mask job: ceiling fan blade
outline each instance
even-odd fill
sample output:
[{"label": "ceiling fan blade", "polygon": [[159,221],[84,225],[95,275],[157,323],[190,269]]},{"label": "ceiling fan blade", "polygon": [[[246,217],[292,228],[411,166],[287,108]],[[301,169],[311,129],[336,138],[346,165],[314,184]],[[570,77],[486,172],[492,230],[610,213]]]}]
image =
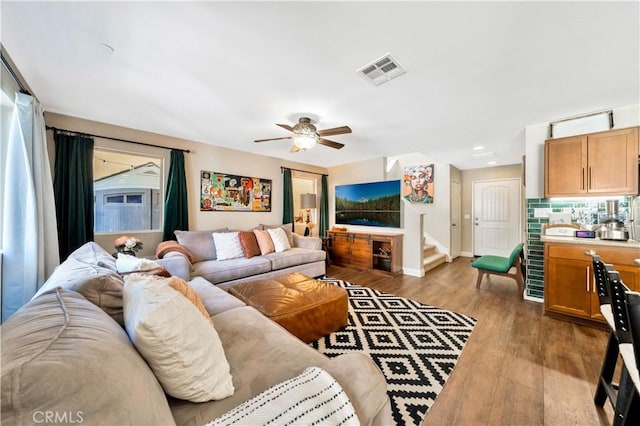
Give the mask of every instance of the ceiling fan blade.
[{"label": "ceiling fan blade", "polygon": [[290,126],[286,124],[276,124],[276,125],[289,131],[292,131],[293,133],[293,128]]},{"label": "ceiling fan blade", "polygon": [[291,137],[289,136],[287,137],[282,137],[276,138],[264,139],[256,140],[253,142],[264,142],[269,141],[282,140],[291,139]]},{"label": "ceiling fan blade", "polygon": [[344,147],[344,144],[336,142],[322,138],[321,137],[318,141],[319,144],[331,147],[331,148],[340,149]]},{"label": "ceiling fan blade", "polygon": [[317,133],[320,136],[327,136],[343,134],[351,133],[353,131],[347,126],[342,126],[340,127],[332,128],[330,129],[318,130]]},{"label": "ceiling fan blade", "polygon": [[300,149],[297,145],[293,144],[291,149],[290,152],[294,153],[300,151]]}]

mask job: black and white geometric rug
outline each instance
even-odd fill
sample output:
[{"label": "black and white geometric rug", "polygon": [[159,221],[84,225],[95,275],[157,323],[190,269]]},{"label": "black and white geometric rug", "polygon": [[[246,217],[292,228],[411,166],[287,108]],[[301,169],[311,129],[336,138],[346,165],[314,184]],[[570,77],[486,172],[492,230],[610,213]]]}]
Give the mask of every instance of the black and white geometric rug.
[{"label": "black and white geometric rug", "polygon": [[310,345],[330,358],[352,351],[359,351],[368,354],[385,376],[394,419],[397,425],[420,425],[450,375],[477,321],[473,318],[372,289],[329,278],[321,280],[347,289],[349,299],[349,319],[346,327],[314,342]]}]

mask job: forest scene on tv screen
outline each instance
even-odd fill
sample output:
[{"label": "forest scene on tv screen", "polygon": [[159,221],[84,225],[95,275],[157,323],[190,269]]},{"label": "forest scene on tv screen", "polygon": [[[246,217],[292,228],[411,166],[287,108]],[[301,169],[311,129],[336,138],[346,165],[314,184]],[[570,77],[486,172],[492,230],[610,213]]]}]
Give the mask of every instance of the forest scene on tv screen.
[{"label": "forest scene on tv screen", "polygon": [[400,180],[393,180],[367,183],[343,185],[336,185],[335,190],[336,207],[335,208],[335,224],[389,227],[399,228],[401,219],[400,209],[401,201],[400,193],[401,191]]}]

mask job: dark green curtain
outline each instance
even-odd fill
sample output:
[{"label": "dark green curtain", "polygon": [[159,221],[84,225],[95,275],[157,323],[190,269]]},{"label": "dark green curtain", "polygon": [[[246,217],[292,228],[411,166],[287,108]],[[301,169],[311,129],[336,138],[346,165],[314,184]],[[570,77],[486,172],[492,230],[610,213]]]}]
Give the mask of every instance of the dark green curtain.
[{"label": "dark green curtain", "polygon": [[291,173],[291,169],[283,169],[283,224],[292,223],[292,230],[293,232],[294,220],[294,207],[293,190]]},{"label": "dark green curtain", "polygon": [[321,238],[326,238],[326,233],[329,227],[329,204],[328,181],[328,175],[322,175],[321,186],[320,208],[319,213],[319,234]]},{"label": "dark green curtain", "polygon": [[188,220],[188,208],[187,189],[184,160],[184,152],[180,150],[171,150],[170,165],[168,176],[167,186],[164,209],[163,241],[171,240],[175,240],[174,230],[181,230],[185,231],[189,229]]},{"label": "dark green curtain", "polygon": [[94,203],[93,180],[93,153],[94,143],[93,139],[82,135],[72,134],[56,131],[54,134],[55,148],[54,183],[54,195],[56,207],[56,211],[60,260],[66,259],[69,254],[85,243],[94,239]]}]

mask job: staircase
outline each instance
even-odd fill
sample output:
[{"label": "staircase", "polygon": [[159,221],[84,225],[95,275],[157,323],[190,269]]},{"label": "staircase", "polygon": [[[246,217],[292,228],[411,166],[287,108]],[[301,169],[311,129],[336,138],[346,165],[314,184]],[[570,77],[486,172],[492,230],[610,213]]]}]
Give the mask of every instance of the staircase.
[{"label": "staircase", "polygon": [[425,272],[427,272],[446,262],[446,255],[441,253],[436,253],[436,245],[424,244],[423,249],[423,264]]}]

